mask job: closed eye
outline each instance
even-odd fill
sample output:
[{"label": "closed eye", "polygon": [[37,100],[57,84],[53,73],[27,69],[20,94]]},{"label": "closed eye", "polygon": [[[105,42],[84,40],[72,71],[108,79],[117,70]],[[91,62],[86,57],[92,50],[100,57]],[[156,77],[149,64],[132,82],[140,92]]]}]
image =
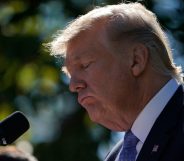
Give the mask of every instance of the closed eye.
[{"label": "closed eye", "polygon": [[89,63],[84,63],[82,66],[83,69],[87,69],[91,64],[93,62],[87,62]]}]

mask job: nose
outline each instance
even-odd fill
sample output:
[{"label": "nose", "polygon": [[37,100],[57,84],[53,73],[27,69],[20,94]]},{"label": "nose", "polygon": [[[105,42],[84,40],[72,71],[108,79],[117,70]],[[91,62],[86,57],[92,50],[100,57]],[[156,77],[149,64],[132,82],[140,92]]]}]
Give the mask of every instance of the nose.
[{"label": "nose", "polygon": [[69,85],[69,88],[71,92],[78,92],[83,89],[86,88],[86,83],[82,80],[77,79],[73,77],[71,77]]}]

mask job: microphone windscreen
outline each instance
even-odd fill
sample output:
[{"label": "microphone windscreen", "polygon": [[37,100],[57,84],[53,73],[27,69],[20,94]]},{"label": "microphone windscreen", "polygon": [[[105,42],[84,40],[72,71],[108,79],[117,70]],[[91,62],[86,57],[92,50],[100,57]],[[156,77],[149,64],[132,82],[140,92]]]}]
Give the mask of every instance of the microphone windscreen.
[{"label": "microphone windscreen", "polygon": [[22,112],[16,111],[10,115],[5,119],[1,122],[0,123],[0,140],[1,138],[0,144],[3,145],[11,144],[12,143],[24,133],[30,128],[29,122]]}]

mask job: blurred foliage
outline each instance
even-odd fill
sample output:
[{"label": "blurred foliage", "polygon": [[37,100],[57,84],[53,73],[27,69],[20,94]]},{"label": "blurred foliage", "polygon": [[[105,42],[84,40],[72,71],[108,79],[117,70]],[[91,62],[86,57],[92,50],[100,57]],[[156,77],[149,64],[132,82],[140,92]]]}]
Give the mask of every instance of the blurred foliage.
[{"label": "blurred foliage", "polygon": [[[30,120],[31,128],[26,136],[21,138],[29,141],[33,146],[34,150],[34,154],[38,157],[39,161],[98,161],[102,159],[109,148],[116,140],[110,131],[98,125],[92,123],[89,119],[86,113],[77,103],[75,95],[70,93],[68,89],[68,79],[60,70],[63,61],[50,56],[45,50],[42,43],[50,41],[52,34],[59,29],[65,27],[68,22],[79,15],[86,13],[97,5],[114,4],[122,2],[118,0],[27,0],[1,0],[0,3],[0,118],[1,120],[14,111],[19,110],[24,112]],[[150,10],[154,11],[157,15],[170,40],[171,44],[175,49],[174,54],[178,64],[183,66],[184,36],[184,31],[183,27],[184,19],[184,1],[180,0],[150,0],[140,2],[147,6]]]}]

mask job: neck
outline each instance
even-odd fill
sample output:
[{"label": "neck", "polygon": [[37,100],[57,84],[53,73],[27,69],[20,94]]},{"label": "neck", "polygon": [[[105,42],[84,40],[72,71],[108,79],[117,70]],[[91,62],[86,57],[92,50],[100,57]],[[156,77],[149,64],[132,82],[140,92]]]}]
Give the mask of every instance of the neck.
[{"label": "neck", "polygon": [[144,108],[146,105],[158,92],[172,77],[168,76],[158,75],[159,74],[155,75],[153,73],[152,77],[151,75],[145,79],[144,78],[140,80],[135,80],[137,81],[136,93],[136,101],[130,106],[132,106],[132,110],[130,114],[129,118],[132,118],[129,121],[129,125],[128,129],[130,129],[133,124],[135,120],[139,114]]},{"label": "neck", "polygon": [[139,101],[143,103],[140,106],[142,110],[148,102],[153,98],[166,83],[171,79],[173,79],[169,76],[160,76],[158,77],[151,78],[149,79],[151,80],[142,82],[142,86],[141,88],[142,90],[140,94],[141,98],[139,99],[142,101]]}]

